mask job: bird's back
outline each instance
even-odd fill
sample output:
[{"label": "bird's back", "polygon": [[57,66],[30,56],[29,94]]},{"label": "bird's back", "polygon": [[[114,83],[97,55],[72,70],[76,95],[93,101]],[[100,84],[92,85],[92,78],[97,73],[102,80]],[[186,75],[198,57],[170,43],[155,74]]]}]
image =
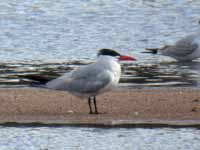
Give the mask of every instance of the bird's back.
[{"label": "bird's back", "polygon": [[191,60],[199,57],[200,55],[199,45],[200,43],[200,35],[198,34],[194,34],[187,36],[177,41],[174,45],[170,46],[169,46],[165,49],[162,51],[161,49],[161,54],[167,55],[175,58],[179,60]]}]

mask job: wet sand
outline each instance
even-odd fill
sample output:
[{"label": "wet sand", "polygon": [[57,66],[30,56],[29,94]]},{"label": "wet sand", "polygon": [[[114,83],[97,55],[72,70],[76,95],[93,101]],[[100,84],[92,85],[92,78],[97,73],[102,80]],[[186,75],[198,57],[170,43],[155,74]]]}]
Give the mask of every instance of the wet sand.
[{"label": "wet sand", "polygon": [[77,125],[109,125],[113,126],[124,125],[156,125],[193,126],[200,125],[200,89],[177,89],[173,88],[155,89],[148,89],[126,90],[125,89],[117,90],[100,95],[97,98],[97,103],[100,114],[96,115],[88,114],[89,110],[87,100],[78,98],[66,92],[55,91],[31,88],[25,88],[19,89],[0,89],[0,124],[11,123],[31,123],[54,124]]}]

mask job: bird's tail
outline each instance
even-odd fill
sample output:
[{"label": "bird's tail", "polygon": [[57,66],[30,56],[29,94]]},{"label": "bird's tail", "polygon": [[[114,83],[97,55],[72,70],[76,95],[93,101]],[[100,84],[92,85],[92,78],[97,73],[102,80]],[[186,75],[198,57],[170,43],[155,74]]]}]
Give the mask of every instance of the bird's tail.
[{"label": "bird's tail", "polygon": [[31,74],[27,75],[19,76],[27,79],[28,79],[41,84],[44,84],[51,80],[52,80],[52,78],[48,76],[44,76],[38,75]]},{"label": "bird's tail", "polygon": [[52,81],[52,77],[47,76],[43,76],[39,75],[30,74],[28,75],[21,75],[18,77],[23,78],[31,80],[30,87],[43,88],[47,88],[46,85],[46,83],[50,81],[51,79]]},{"label": "bird's tail", "polygon": [[159,49],[160,48],[148,48],[144,49],[147,50],[142,52],[142,53],[146,53],[157,54]]},{"label": "bird's tail", "polygon": [[47,89],[46,85],[44,84],[40,84],[32,83],[31,82],[30,87],[37,88],[43,88]]}]

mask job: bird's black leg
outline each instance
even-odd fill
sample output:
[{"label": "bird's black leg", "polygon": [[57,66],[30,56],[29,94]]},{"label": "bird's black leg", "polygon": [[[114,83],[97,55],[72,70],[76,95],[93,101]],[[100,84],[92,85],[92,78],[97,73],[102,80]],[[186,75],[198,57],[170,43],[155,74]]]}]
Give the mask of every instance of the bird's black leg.
[{"label": "bird's black leg", "polygon": [[91,97],[88,98],[88,103],[90,111],[90,112],[88,113],[93,114],[92,108],[91,105]]},{"label": "bird's black leg", "polygon": [[95,109],[95,114],[99,114],[98,113],[96,102],[96,96],[93,97],[93,98]]}]

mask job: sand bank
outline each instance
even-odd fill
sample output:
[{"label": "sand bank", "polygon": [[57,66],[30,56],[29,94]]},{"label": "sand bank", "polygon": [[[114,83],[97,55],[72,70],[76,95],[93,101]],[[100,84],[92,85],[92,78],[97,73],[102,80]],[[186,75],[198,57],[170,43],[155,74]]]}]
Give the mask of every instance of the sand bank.
[{"label": "sand bank", "polygon": [[121,90],[113,91],[97,96],[97,103],[100,114],[98,115],[94,115],[88,114],[89,109],[88,107],[87,100],[78,98],[66,92],[53,91],[49,90],[30,88],[25,88],[19,89],[0,89],[0,122],[1,124],[13,122],[18,123],[35,123],[56,124],[79,125],[130,125],[147,125],[151,124],[158,125],[182,125],[186,126],[191,125],[200,125],[200,89],[155,89]]}]

